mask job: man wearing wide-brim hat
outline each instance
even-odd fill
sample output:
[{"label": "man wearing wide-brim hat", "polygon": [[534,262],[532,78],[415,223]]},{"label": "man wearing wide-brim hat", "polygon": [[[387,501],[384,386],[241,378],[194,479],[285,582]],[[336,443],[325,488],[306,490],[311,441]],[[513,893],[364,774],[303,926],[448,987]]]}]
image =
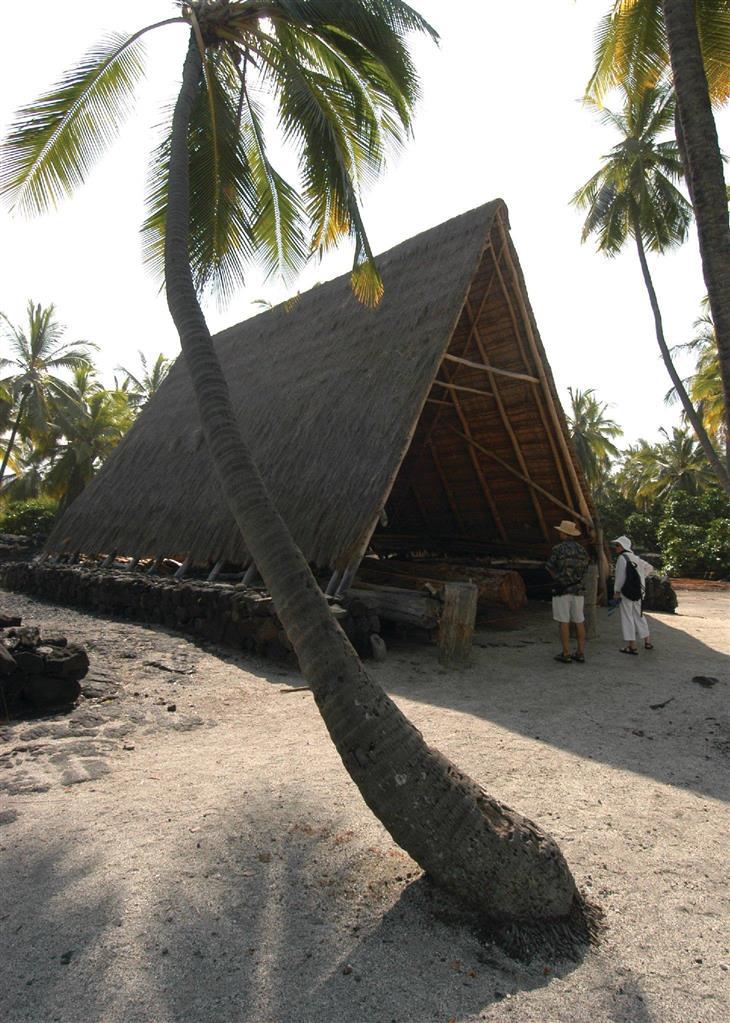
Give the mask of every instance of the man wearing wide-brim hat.
[{"label": "man wearing wide-brim hat", "polygon": [[[565,664],[573,662],[583,663],[585,659],[585,632],[584,605],[585,587],[584,578],[590,561],[583,546],[576,541],[582,534],[575,521],[564,520],[555,528],[560,541],[554,546],[546,566],[553,579],[552,607],[554,620],[558,621],[561,651],[554,659]],[[576,624],[576,651],[570,652],[570,623]]]}]

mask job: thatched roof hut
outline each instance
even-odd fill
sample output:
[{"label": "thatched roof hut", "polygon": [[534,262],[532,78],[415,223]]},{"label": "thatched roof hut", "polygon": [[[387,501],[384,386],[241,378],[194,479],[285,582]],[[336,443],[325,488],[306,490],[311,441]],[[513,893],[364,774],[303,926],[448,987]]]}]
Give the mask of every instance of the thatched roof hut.
[{"label": "thatched roof hut", "polygon": [[[247,441],[279,509],[308,560],[317,567],[344,568],[371,543],[379,550],[433,549],[464,554],[498,552],[542,555],[555,540],[554,526],[563,518],[574,517],[593,536],[595,514],[570,442],[555,386],[529,303],[522,272],[510,238],[506,205],[499,199],[412,238],[378,257],[386,292],[377,310],[364,309],[354,298],[347,275],[310,290],[291,307],[280,306],[217,334],[215,343]],[[247,552],[223,498],[204,444],[186,368],[181,358],[108,462],[59,522],[47,544],[50,551],[117,552],[135,557],[191,557],[196,562],[246,563]]]}]

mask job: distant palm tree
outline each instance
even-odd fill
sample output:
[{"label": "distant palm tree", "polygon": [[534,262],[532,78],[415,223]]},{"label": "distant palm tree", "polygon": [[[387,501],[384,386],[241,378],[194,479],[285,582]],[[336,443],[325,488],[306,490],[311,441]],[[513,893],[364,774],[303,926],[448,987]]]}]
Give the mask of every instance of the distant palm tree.
[{"label": "distant palm tree", "polygon": [[10,348],[10,358],[0,358],[0,368],[12,371],[0,383],[6,393],[12,396],[14,420],[0,470],[1,484],[20,426],[27,435],[40,436],[49,430],[52,418],[51,410],[54,401],[63,393],[68,384],[56,372],[66,369],[90,368],[91,364],[90,350],[97,347],[87,342],[67,342],[62,339],[66,329],[56,320],[54,305],[44,307],[29,300],[27,307],[27,327],[13,325],[5,314],[0,313],[4,343]]},{"label": "distant palm tree", "polygon": [[116,371],[125,375],[119,389],[125,390],[128,394],[130,403],[135,407],[140,408],[146,404],[162,383],[172,366],[174,360],[170,359],[159,353],[153,363],[149,363],[144,353],[140,350],[138,354],[141,366],[141,372],[134,373],[130,370],[122,366],[116,367]]},{"label": "distant palm tree", "polygon": [[728,444],[728,439],[725,433],[725,408],[716,336],[711,314],[705,313],[696,320],[694,325],[697,331],[695,337],[686,344],[679,347],[695,355],[696,359],[694,371],[687,380],[687,385],[690,396],[698,409],[709,434],[717,438],[719,444]]},{"label": "distant palm tree", "polygon": [[[619,84],[636,95],[649,86],[672,85],[676,96],[676,134],[681,148],[684,171],[695,214],[704,277],[717,333],[719,360],[724,393],[726,432],[730,436],[730,233],[722,156],[712,109],[730,100],[730,5],[724,0],[612,0],[609,10],[599,26],[594,70],[587,93],[599,102],[607,91]],[[730,451],[726,452],[727,467],[730,472]]]},{"label": "distant palm tree", "polygon": [[641,507],[658,500],[664,500],[675,492],[698,494],[704,491],[712,481],[713,475],[702,449],[686,428],[673,427],[671,435],[663,427],[660,431],[664,440],[652,445],[643,440],[626,452],[623,466],[617,477],[618,486],[624,496],[633,500]]},{"label": "distant palm tree", "polygon": [[610,257],[618,253],[630,237],[634,239],[644,280],[654,317],[656,337],[664,363],[686,414],[723,488],[730,496],[730,474],[714,447],[673,363],[664,334],[661,313],[646,257],[646,250],[664,252],[685,240],[691,219],[691,207],[674,183],[681,177],[682,169],[676,142],[672,140],[658,141],[658,137],[672,126],[674,113],[673,96],[670,90],[647,89],[639,94],[626,93],[623,111],[619,114],[597,106],[601,120],[617,129],[622,138],[604,159],[603,167],[573,196],[572,203],[587,212],[582,234],[583,241],[593,234],[597,237],[599,251]]},{"label": "distant palm tree", "polygon": [[612,440],[624,434],[622,428],[613,420],[606,417],[607,404],[598,402],[594,389],[583,390],[568,388],[571,404],[571,409],[567,417],[571,439],[588,484],[595,495],[599,492],[606,480],[612,459],[617,459],[621,454]]},{"label": "distant palm tree", "polygon": [[55,403],[53,437],[48,442],[47,455],[51,457],[52,464],[44,480],[44,491],[60,500],[59,511],[63,511],[83,489],[132,424],[134,414],[123,392],[106,390],[98,384],[92,372],[87,367],[80,367],[75,371],[73,381]]}]

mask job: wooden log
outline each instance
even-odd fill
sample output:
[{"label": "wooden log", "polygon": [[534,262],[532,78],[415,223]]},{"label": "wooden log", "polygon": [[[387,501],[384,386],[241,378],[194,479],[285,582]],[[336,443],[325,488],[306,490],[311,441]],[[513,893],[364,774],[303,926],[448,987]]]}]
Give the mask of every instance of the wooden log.
[{"label": "wooden log", "polygon": [[381,618],[386,620],[430,630],[438,626],[441,616],[443,604],[437,597],[425,590],[420,591],[373,584],[358,584],[358,588],[350,588],[349,597],[360,601]]},{"label": "wooden log", "polygon": [[598,634],[597,625],[598,582],[598,566],[596,562],[590,562],[585,579],[585,596],[584,605],[586,638],[590,640],[596,639]]},{"label": "wooden log", "polygon": [[367,559],[361,567],[361,577],[391,579],[396,585],[405,586],[408,579],[436,582],[454,581],[473,582],[478,586],[478,600],[481,605],[498,604],[507,606],[511,610],[518,610],[525,606],[527,599],[524,581],[518,572],[450,562],[426,561],[405,561],[390,559],[382,561]]},{"label": "wooden log", "polygon": [[468,665],[471,659],[472,639],[476,617],[478,590],[474,583],[446,582],[444,589],[444,604],[439,629],[439,661],[446,666],[457,667]]}]

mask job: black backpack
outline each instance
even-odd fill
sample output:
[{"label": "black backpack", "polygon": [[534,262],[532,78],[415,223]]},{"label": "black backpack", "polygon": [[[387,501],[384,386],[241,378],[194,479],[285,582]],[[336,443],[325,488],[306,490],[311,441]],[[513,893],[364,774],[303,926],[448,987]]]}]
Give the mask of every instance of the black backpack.
[{"label": "black backpack", "polygon": [[625,556],[625,579],[621,589],[621,594],[628,599],[634,601],[640,600],[643,595],[643,590],[641,578],[635,565],[626,554]]}]

